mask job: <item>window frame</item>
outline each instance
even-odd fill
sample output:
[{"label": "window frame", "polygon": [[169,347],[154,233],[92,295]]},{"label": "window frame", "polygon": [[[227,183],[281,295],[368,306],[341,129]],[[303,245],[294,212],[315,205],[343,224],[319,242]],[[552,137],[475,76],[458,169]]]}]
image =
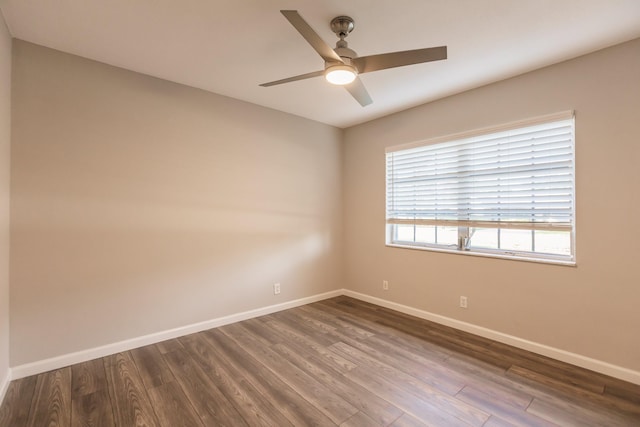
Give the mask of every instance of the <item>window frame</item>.
[{"label": "window frame", "polygon": [[[543,124],[566,120],[571,120],[571,171],[572,175],[571,214],[571,230],[565,230],[569,235],[569,255],[540,252],[535,252],[535,232],[545,230],[534,226],[527,228],[519,228],[531,232],[531,244],[532,251],[505,249],[495,248],[473,246],[467,247],[463,238],[469,238],[472,228],[483,228],[476,225],[457,225],[458,244],[444,244],[421,242],[415,242],[416,228],[424,224],[416,223],[389,223],[388,217],[385,223],[385,246],[394,247],[495,258],[576,266],[576,167],[575,162],[576,146],[575,115],[573,111],[562,112],[475,130],[411,143],[387,147],[386,154],[431,145],[448,143],[464,139]],[[397,235],[399,225],[413,226],[414,241],[400,240]],[[389,186],[387,172],[385,172],[385,212],[388,208]],[[502,229],[507,231],[510,227],[490,227],[498,230],[499,237]],[[439,224],[433,224],[437,237],[437,227],[445,225]],[[385,161],[386,167],[388,167],[387,159]],[[454,223],[447,226],[455,226]]]}]

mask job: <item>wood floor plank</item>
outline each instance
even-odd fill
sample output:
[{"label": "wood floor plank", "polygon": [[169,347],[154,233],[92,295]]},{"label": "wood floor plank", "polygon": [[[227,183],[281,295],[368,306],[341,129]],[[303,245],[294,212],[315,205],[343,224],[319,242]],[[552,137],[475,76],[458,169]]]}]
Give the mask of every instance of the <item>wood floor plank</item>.
[{"label": "wood floor plank", "polygon": [[31,404],[36,386],[37,376],[32,376],[12,381],[7,390],[3,403],[0,407],[0,427],[6,427],[23,426],[27,425]]},{"label": "wood floor plank", "polygon": [[249,330],[254,332],[261,337],[265,345],[269,346],[280,343],[287,340],[281,333],[269,327],[265,327],[267,321],[254,319],[249,319],[241,323]]},{"label": "wood floor plank", "polygon": [[274,372],[244,349],[239,347],[235,341],[219,331],[210,331],[203,336],[218,350],[218,355],[239,372],[244,372],[244,376],[262,395],[266,395],[277,404],[278,409],[295,425],[306,425],[329,426],[335,424],[321,410],[309,402],[292,388],[278,373]]},{"label": "wood floor plank", "polygon": [[492,415],[483,426],[484,427],[516,427],[515,425],[498,417],[494,415]]},{"label": "wood floor plank", "polygon": [[345,308],[332,299],[333,300],[326,300],[311,304],[311,307],[334,316],[341,321],[352,324],[357,327],[374,334],[380,333],[380,331],[390,331],[393,329],[386,326],[381,325],[376,321],[381,320],[373,314],[365,312],[358,312],[351,310],[346,312]]},{"label": "wood floor plank", "polygon": [[143,347],[137,348],[130,351],[132,357],[141,376],[144,386],[149,389],[163,385],[174,381],[174,376],[163,358],[161,353],[156,345],[149,345]]},{"label": "wood floor plank", "polygon": [[523,367],[533,371],[541,373],[574,386],[582,388],[600,394],[609,394],[614,397],[619,390],[621,392],[619,396],[636,403],[640,403],[640,384],[634,384],[599,373],[595,372],[544,356],[540,355],[502,343],[494,342],[491,347],[497,352],[515,355],[519,360],[515,365]]},{"label": "wood floor plank", "polygon": [[358,412],[348,419],[341,424],[340,423],[340,427],[374,427],[379,426],[381,427],[389,424],[380,424],[375,421],[362,412]]},{"label": "wood floor plank", "polygon": [[512,406],[518,409],[525,410],[530,404],[534,397],[515,387],[508,387],[490,380],[480,381],[476,380],[473,378],[467,378],[467,385],[481,390],[492,398],[499,401]]},{"label": "wood floor plank", "polygon": [[311,304],[297,307],[298,310],[310,316],[320,319],[325,323],[332,326],[337,329],[346,330],[350,330],[352,335],[364,338],[371,336],[375,334],[373,331],[367,330],[360,327],[329,312],[323,310]]},{"label": "wood floor plank", "polygon": [[72,399],[74,399],[106,389],[107,385],[106,379],[106,375],[102,359],[95,359],[85,362],[76,364],[71,366],[72,384]]},{"label": "wood floor plank", "polygon": [[293,340],[276,344],[271,347],[273,350],[284,355],[286,353],[287,360],[301,368],[300,360],[304,361],[304,366],[317,366],[317,378],[324,378],[327,374],[331,374],[331,377],[338,377],[342,374],[348,372],[356,367],[355,364],[339,356],[335,352],[331,352],[325,348],[322,352],[318,352],[314,349],[298,342]]},{"label": "wood floor plank", "polygon": [[303,310],[298,307],[286,311],[286,313],[297,319],[296,323],[303,324],[308,326],[315,331],[319,331],[323,333],[327,333],[333,331],[334,331],[338,328],[316,316],[308,314]]},{"label": "wood floor plank", "polygon": [[612,378],[605,379],[605,389],[604,394],[607,396],[612,396],[628,400],[636,404],[640,405],[640,384],[634,384],[620,380]]},{"label": "wood floor plank", "polygon": [[181,344],[180,349],[166,353],[164,357],[186,396],[192,404],[205,425],[224,427],[242,427],[248,425],[237,410],[202,368],[189,355]]},{"label": "wood floor plank", "polygon": [[150,398],[150,403],[155,409],[160,425],[164,426],[179,427],[204,427],[204,425],[180,387],[176,382],[166,382],[147,390]]},{"label": "wood floor plank", "polygon": [[[390,325],[380,323],[380,318],[373,314],[368,315],[358,312],[349,312],[345,313],[339,305],[333,304],[329,301],[325,300],[311,305],[344,320],[348,320],[358,327],[369,331],[377,336],[384,335],[387,339],[396,340],[401,346],[418,347],[416,350],[427,357],[432,357],[436,360],[445,360],[453,353],[444,347],[432,342],[425,340],[419,332],[410,333]],[[420,323],[413,326],[419,329],[423,327]]]},{"label": "wood floor plank", "polygon": [[[365,302],[346,297],[340,297],[318,302],[325,309],[333,310],[340,316],[353,319],[358,323],[364,319],[371,323],[371,329],[375,334],[380,328],[387,329],[400,330],[406,327],[412,330],[417,326],[416,318],[405,314],[391,310]],[[420,332],[420,329],[429,330],[439,330],[439,325],[422,319],[419,323],[420,327],[416,332]]]},{"label": "wood floor plank", "polygon": [[600,414],[587,408],[578,408],[574,411],[568,410],[565,406],[557,405],[552,402],[545,401],[535,398],[527,409],[527,412],[541,418],[562,426],[569,426],[594,427],[598,426],[617,427],[629,427],[628,420],[620,420],[606,414]]},{"label": "wood floor plank", "polygon": [[640,406],[633,403],[627,400],[623,400],[613,396],[606,396],[586,390],[569,383],[562,382],[562,381],[519,366],[514,366],[507,371],[507,375],[517,376],[523,378],[529,379],[538,383],[544,384],[550,387],[573,394],[597,403],[603,406],[628,412],[634,416],[640,417]]},{"label": "wood floor plank", "polygon": [[502,354],[519,359],[514,364],[555,378],[561,381],[592,392],[602,394],[605,387],[603,379],[582,368],[575,367],[563,362],[555,360],[545,356],[539,355],[501,343],[492,343],[492,349]]},{"label": "wood floor plank", "polygon": [[199,333],[180,341],[194,360],[200,365],[214,383],[234,406],[245,422],[251,426],[294,426],[291,422],[279,411],[267,397],[259,393],[252,384],[246,381],[229,367],[224,365],[224,361],[217,356],[209,343],[203,338],[203,334]]},{"label": "wood floor plank", "polygon": [[426,399],[417,396],[407,391],[404,387],[379,376],[367,369],[357,368],[344,375],[364,387],[372,391],[381,398],[386,400],[396,406],[403,411],[429,425],[442,426],[481,426],[482,422],[470,424],[445,411],[441,410]]},{"label": "wood floor plank", "polygon": [[[433,424],[429,424],[417,419],[409,414],[404,414],[389,426],[391,427],[439,427]],[[486,424],[482,426],[484,427],[486,425]]]},{"label": "wood floor plank", "polygon": [[119,364],[123,362],[129,362],[134,363],[133,359],[129,351],[125,351],[119,353],[113,354],[102,358],[102,361],[105,367],[105,371],[107,375],[107,382],[108,380],[108,371],[111,366]]},{"label": "wood floor plank", "polygon": [[278,320],[273,320],[265,324],[273,330],[279,332],[284,337],[285,341],[307,349],[316,353],[333,365],[336,369],[340,369],[343,373],[355,368],[357,365],[350,361],[338,355],[327,347],[318,343],[312,339],[306,336],[298,331],[291,328],[285,323]]},{"label": "wood floor plank", "polygon": [[[481,389],[490,389],[506,390],[508,393],[512,393],[516,401],[511,403],[515,406],[521,406],[518,401],[524,402],[525,399],[531,400],[534,397],[538,397],[551,399],[555,398],[557,394],[551,393],[543,387],[536,387],[532,384],[526,384],[513,378],[506,376],[506,371],[482,361],[475,359],[467,355],[458,354],[453,355],[444,362],[444,364],[465,377],[468,385]],[[495,392],[496,397],[500,396],[500,392]]]},{"label": "wood floor plank", "polygon": [[[556,388],[550,388],[533,380],[515,375],[505,375],[500,368],[498,373],[482,362],[458,355],[447,360],[446,363],[452,365],[459,373],[467,375],[469,385],[486,393],[492,395],[494,399],[505,402],[517,407],[521,407],[527,397],[551,403],[567,413],[579,413],[583,411],[589,413],[589,407],[596,409],[601,417],[607,415],[616,420],[620,415],[617,411],[598,405],[568,391],[561,391]],[[627,424],[633,423],[633,416],[626,414]],[[503,420],[491,421],[497,424]]]},{"label": "wood floor plank", "polygon": [[[610,384],[614,387],[621,384],[624,391],[624,382],[600,374],[587,371],[581,368],[572,367],[562,362],[550,359],[482,338],[477,339],[459,331],[451,330],[453,339],[456,344],[447,347],[456,351],[452,357],[458,357],[463,353],[472,354],[475,359],[484,361],[496,366],[509,369],[520,364],[527,366],[536,367],[535,363],[540,363],[543,367],[547,361],[550,367],[551,376],[563,385],[557,390],[564,391],[569,390],[563,397],[571,396],[574,391],[570,389],[581,388],[591,392],[586,395],[596,396],[601,394],[593,391],[601,391],[602,383]],[[622,391],[621,396],[627,396],[616,408],[625,408],[627,402],[634,402],[633,408],[629,408],[631,413],[635,413],[634,408],[638,407],[632,399],[638,399],[637,393]],[[417,319],[416,323],[421,328],[439,330],[446,333],[446,327]],[[465,341],[474,342],[473,346],[469,347],[470,352],[463,351],[464,345],[460,348],[455,349],[461,339]],[[359,301],[353,302],[347,300],[337,303],[355,306],[367,306],[370,310],[370,305]],[[547,383],[546,392],[553,394],[553,387],[551,383]],[[640,386],[630,384],[631,389],[635,391],[640,390]],[[434,337],[423,334],[422,338],[434,341]],[[596,398],[595,401],[599,404],[606,405],[607,403]],[[381,313],[389,309],[382,308],[373,310]],[[400,314],[404,319],[411,318],[406,315]],[[402,321],[394,324],[396,325],[405,323]],[[607,395],[607,389],[605,384],[605,395]],[[512,351],[501,351],[508,348]],[[480,348],[473,347],[480,344]],[[613,405],[616,406],[615,399]],[[404,324],[403,328],[408,327]]]},{"label": "wood floor plank", "polygon": [[493,341],[482,337],[434,323],[423,319],[419,319],[409,315],[373,305],[362,301],[347,298],[335,301],[331,301],[327,303],[350,308],[353,311],[361,309],[375,320],[375,323],[391,327],[429,341],[434,342],[450,350],[468,352],[485,359],[498,366],[503,366],[506,370],[511,364],[512,360],[502,357],[496,357],[495,353],[489,349]]},{"label": "wood floor plank", "polygon": [[155,344],[157,347],[161,353],[161,354],[165,354],[170,352],[183,349],[182,345],[178,339],[171,339],[169,340],[163,341]]},{"label": "wood floor plank", "polygon": [[427,359],[422,358],[418,355],[409,356],[394,346],[384,342],[384,341],[371,338],[365,342],[361,342],[339,334],[335,332],[332,334],[341,339],[342,343],[347,344],[357,349],[370,356],[380,363],[380,369],[389,369],[392,367],[399,367],[405,373],[451,395],[454,395],[463,388],[466,383],[464,378],[457,375],[452,371],[442,367],[442,365],[433,362]]},{"label": "wood floor plank", "polygon": [[335,423],[339,425],[358,411],[355,407],[341,399],[336,397],[332,391],[293,364],[285,360],[271,348],[260,346],[257,339],[246,329],[239,324],[231,324],[215,330],[207,331],[207,334],[212,335],[222,333],[234,340],[263,364],[279,376],[290,387],[315,406]]},{"label": "wood floor plank", "polygon": [[142,426],[151,427],[160,425],[153,409],[148,395],[134,362],[128,352],[124,352],[103,358],[107,378],[109,394],[112,404],[115,424],[119,426]]},{"label": "wood floor plank", "polygon": [[343,376],[340,371],[335,370],[320,359],[299,349],[295,350],[284,344],[278,344],[273,347],[275,351],[304,371],[332,390],[339,397],[348,402],[377,424],[387,425],[399,417],[402,411],[365,388]]},{"label": "wood floor plank", "polygon": [[640,426],[640,386],[461,331],[344,295],[117,354],[11,382],[0,408],[0,427],[61,426],[83,427],[226,426],[396,426],[466,426],[499,427],[551,425],[625,427]]},{"label": "wood floor plank", "polygon": [[[461,353],[454,353],[448,361],[461,359],[474,360],[475,364],[485,363],[489,362],[490,365],[486,365],[482,366],[482,370],[491,369],[489,366],[495,365],[495,357],[483,358],[485,357],[480,356],[480,359],[483,359],[483,362],[479,361],[477,354],[470,353],[465,351]],[[496,372],[499,376],[502,374],[504,367],[508,365],[508,363],[504,363],[499,366],[503,366]],[[533,356],[530,360],[536,360],[539,356]],[[420,327],[420,322],[415,322],[419,325],[416,327]],[[428,337],[424,339],[432,339]],[[510,360],[509,363],[510,363],[514,360]],[[497,355],[501,353],[496,352]],[[495,343],[491,344],[495,346]],[[563,364],[560,361],[559,364]],[[517,387],[521,387],[518,384]],[[508,367],[511,368],[511,366]]]},{"label": "wood floor plank", "polygon": [[53,427],[65,427],[71,425],[71,368],[68,367],[57,370],[44,373],[37,376],[37,380],[28,420],[26,425],[30,427],[38,427],[42,426]]},{"label": "wood floor plank", "polygon": [[85,394],[79,394],[72,398],[71,427],[115,427],[115,422],[113,418],[113,410],[107,388],[101,388],[91,393]]},{"label": "wood floor plank", "polygon": [[461,337],[454,339],[455,334],[449,334],[445,331],[441,331],[437,329],[419,330],[404,324],[398,324],[385,320],[384,323],[395,325],[407,333],[434,343],[456,353],[468,354],[477,359],[485,361],[495,366],[507,369],[513,365],[514,359],[504,357],[493,352],[484,345],[475,343],[465,337]]},{"label": "wood floor plank", "polygon": [[377,333],[368,339],[371,341],[383,341],[396,348],[401,349],[410,354],[414,355],[418,355],[423,359],[427,359],[439,364],[451,356],[451,352],[422,339],[418,339],[412,335],[401,333],[395,330],[390,332],[385,331]]},{"label": "wood floor plank", "polygon": [[471,387],[465,387],[457,396],[459,399],[475,407],[483,409],[487,413],[496,415],[502,419],[517,426],[553,427],[555,424],[544,419],[540,418],[521,409],[495,399],[479,390]]},{"label": "wood floor plank", "polygon": [[447,393],[433,387],[402,371],[402,365],[398,368],[387,364],[377,359],[375,355],[373,356],[351,346],[341,342],[331,347],[347,357],[351,357],[355,360],[360,361],[359,369],[367,369],[374,372],[388,382],[403,387],[403,389],[412,394],[421,398],[428,400],[430,404],[442,411],[453,415],[457,418],[471,425],[482,425],[488,418],[490,414],[462,402]]},{"label": "wood floor plank", "polygon": [[323,346],[329,346],[337,341],[328,335],[325,330],[316,330],[313,325],[303,322],[300,317],[288,311],[281,311],[283,312],[274,313],[273,316],[276,319],[281,321],[286,324],[291,328],[304,335],[312,339],[319,344]]}]

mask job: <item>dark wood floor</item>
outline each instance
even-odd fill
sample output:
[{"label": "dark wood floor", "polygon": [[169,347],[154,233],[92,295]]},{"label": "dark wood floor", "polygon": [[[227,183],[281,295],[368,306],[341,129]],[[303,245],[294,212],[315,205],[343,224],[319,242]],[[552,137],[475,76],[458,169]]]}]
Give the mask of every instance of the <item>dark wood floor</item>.
[{"label": "dark wood floor", "polygon": [[640,387],[433,323],[345,297],[339,297],[56,370],[12,382],[0,410],[0,426],[168,426],[306,426],[310,425],[345,426],[489,426],[640,426]]}]

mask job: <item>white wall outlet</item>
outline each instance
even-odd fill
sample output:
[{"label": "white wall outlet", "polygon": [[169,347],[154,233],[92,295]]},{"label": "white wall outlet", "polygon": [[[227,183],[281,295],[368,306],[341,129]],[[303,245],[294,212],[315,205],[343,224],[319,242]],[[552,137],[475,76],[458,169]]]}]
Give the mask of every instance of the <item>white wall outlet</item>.
[{"label": "white wall outlet", "polygon": [[467,308],[468,306],[468,300],[466,296],[460,296],[459,306],[462,308]]},{"label": "white wall outlet", "polygon": [[382,283],[382,289],[386,291],[387,290],[389,290],[389,284],[387,280],[383,280]]},{"label": "white wall outlet", "polygon": [[276,295],[280,294],[281,290],[281,286],[280,283],[276,283],[273,285],[273,289],[274,295]]}]

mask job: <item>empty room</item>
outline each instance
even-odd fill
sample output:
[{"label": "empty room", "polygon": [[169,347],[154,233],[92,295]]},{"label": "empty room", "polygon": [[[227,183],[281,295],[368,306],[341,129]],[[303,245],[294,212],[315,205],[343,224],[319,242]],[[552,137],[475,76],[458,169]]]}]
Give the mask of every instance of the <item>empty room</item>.
[{"label": "empty room", "polygon": [[187,0],[86,1],[0,0],[0,427],[108,426],[367,426],[640,426],[640,199],[640,2],[636,0],[364,0],[341,1]]}]

